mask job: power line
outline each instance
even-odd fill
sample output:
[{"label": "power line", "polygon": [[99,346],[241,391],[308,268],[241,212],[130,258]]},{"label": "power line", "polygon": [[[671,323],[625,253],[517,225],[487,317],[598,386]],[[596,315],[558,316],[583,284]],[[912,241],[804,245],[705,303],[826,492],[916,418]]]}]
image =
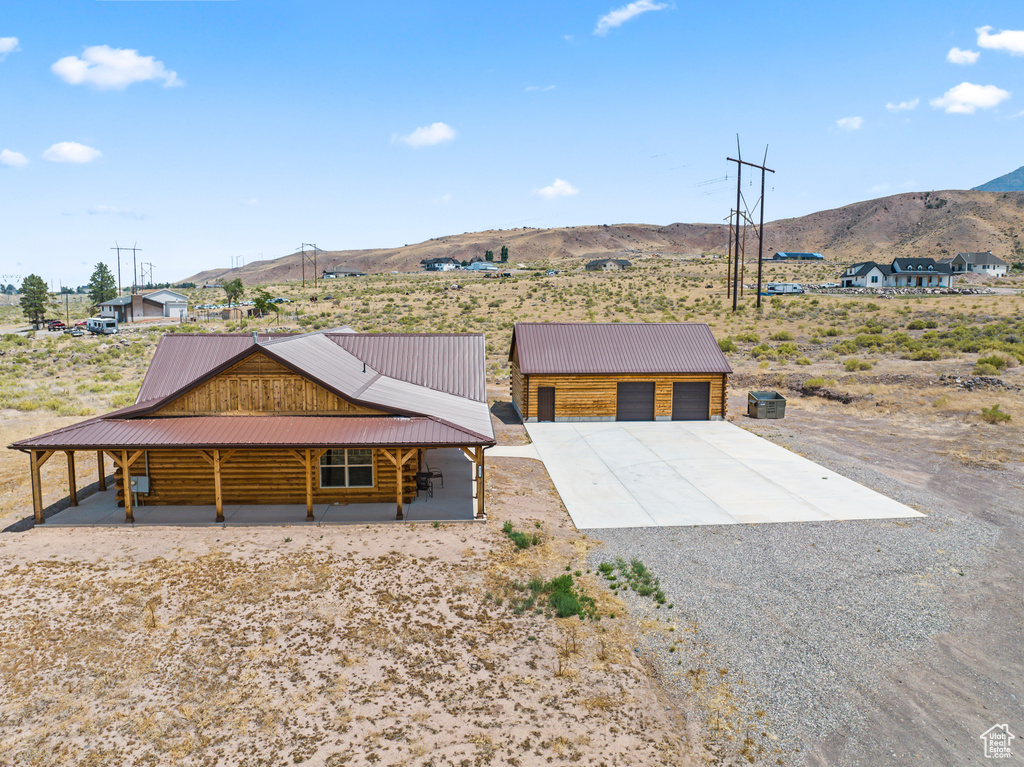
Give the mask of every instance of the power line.
[{"label": "power line", "polygon": [[[737,158],[726,157],[728,161],[737,163],[737,190],[735,240],[737,247],[740,240],[741,210],[741,202],[745,202],[742,197],[741,185],[742,169],[744,165],[761,170],[761,195],[758,203],[760,207],[760,224],[757,230],[758,236],[758,272],[756,306],[760,309],[761,303],[761,295],[763,258],[764,198],[765,172],[774,173],[775,171],[762,164],[757,164],[742,160],[738,134],[737,137]],[[730,268],[733,285],[732,289],[733,311],[737,310],[737,283],[739,279],[739,268],[733,268],[732,252],[730,255]],[[768,148],[766,147],[763,163],[766,162]],[[746,218],[751,219],[748,208]]]}]

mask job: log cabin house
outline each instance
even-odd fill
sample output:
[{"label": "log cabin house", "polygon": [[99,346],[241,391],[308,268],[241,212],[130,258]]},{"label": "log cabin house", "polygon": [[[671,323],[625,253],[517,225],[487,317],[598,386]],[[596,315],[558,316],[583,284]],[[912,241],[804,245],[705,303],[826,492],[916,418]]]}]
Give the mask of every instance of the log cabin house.
[{"label": "log cabin house", "polygon": [[[484,336],[477,334],[368,334],[328,331],[302,335],[168,334],[160,340],[134,405],[10,445],[30,456],[35,522],[44,522],[40,467],[59,451],[67,455],[71,506],[78,505],[74,467],[76,453],[94,451],[98,459],[100,491],[106,490],[105,459],[113,461],[118,501],[128,522],[133,522],[133,503],[141,499],[146,505],[214,505],[218,522],[224,522],[223,504],[306,504],[307,519],[313,519],[313,503],[394,503],[401,520],[404,506],[416,497],[416,477],[428,449],[460,448],[473,463],[476,518],[484,518],[484,448],[495,444],[486,395]],[[133,492],[125,493],[125,475]]]},{"label": "log cabin house", "polygon": [[708,420],[724,420],[727,410],[727,379],[732,370],[706,323],[668,323],[658,324],[518,323],[514,326],[509,355],[513,404],[524,422]]}]

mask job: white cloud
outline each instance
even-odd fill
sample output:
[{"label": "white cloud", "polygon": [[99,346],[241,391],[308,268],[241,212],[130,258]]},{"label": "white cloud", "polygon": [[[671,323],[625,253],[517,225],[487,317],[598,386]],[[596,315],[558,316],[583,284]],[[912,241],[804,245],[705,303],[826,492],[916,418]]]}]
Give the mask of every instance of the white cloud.
[{"label": "white cloud", "polygon": [[43,159],[52,162],[81,163],[87,163],[101,156],[101,152],[94,148],[75,142],[59,142],[48,148],[43,154]]},{"label": "white cloud", "polygon": [[978,85],[964,82],[947,91],[942,98],[931,99],[930,103],[933,107],[943,109],[948,113],[971,114],[978,109],[986,109],[994,107],[1010,97],[1012,93],[992,85]]},{"label": "white cloud", "polygon": [[981,47],[993,50],[1004,50],[1015,56],[1024,56],[1024,30],[1004,30],[995,34],[991,34],[993,28],[989,25],[975,29],[978,35],[977,44]]},{"label": "white cloud", "polygon": [[103,205],[97,205],[92,207],[87,211],[89,215],[111,215],[123,218],[137,220],[143,220],[145,216],[126,209],[120,209],[115,207]]},{"label": "white cloud", "polygon": [[0,61],[4,60],[8,54],[19,50],[19,39],[16,37],[0,37]]},{"label": "white cloud", "polygon": [[526,92],[538,92],[536,91],[545,92],[550,91],[555,89],[557,87],[554,85],[549,85],[547,86],[527,86],[525,89]]},{"label": "white cloud", "polygon": [[571,196],[578,194],[579,190],[563,179],[558,178],[550,185],[533,191],[534,196],[540,197],[546,199],[554,199]]},{"label": "white cloud", "polygon": [[413,147],[433,146],[448,141],[454,140],[457,134],[452,127],[442,122],[436,122],[428,126],[419,127],[407,136],[392,136],[392,143],[399,141]]},{"label": "white cloud", "polygon": [[954,46],[947,54],[947,60],[951,63],[962,65],[968,65],[976,63],[980,56],[980,52],[969,50],[964,50]]},{"label": "white cloud", "polygon": [[607,35],[610,29],[619,27],[627,21],[645,12],[658,11],[667,8],[669,4],[653,2],[649,0],[637,0],[610,12],[598,20],[594,33],[596,35],[603,36]]},{"label": "white cloud", "polygon": [[28,158],[21,153],[7,149],[3,149],[0,153],[0,165],[11,167],[20,167],[29,164]]},{"label": "white cloud", "polygon": [[855,131],[860,129],[864,123],[864,119],[859,116],[849,117],[841,118],[836,121],[836,125],[842,130],[847,131]]},{"label": "white cloud", "polygon": [[896,112],[901,111],[910,111],[915,109],[919,104],[920,100],[918,97],[911,100],[900,102],[888,102],[885,107],[890,111]]},{"label": "white cloud", "polygon": [[72,85],[87,84],[100,89],[122,89],[133,83],[154,80],[162,80],[164,87],[182,86],[185,82],[178,78],[177,73],[166,69],[163,63],[150,56],[140,56],[135,49],[115,49],[105,45],[86,47],[81,58],[69,56],[60,59],[51,66],[53,73],[62,80]]}]

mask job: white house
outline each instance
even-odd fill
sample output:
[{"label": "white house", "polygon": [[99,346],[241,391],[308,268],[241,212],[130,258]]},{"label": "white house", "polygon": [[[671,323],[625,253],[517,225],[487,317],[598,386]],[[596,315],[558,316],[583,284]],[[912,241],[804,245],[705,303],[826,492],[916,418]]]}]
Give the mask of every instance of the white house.
[{"label": "white house", "polygon": [[997,257],[990,252],[972,252],[958,253],[951,261],[951,268],[954,273],[960,273],[969,272],[982,274],[993,277],[1005,277],[1008,270],[1008,263]]},{"label": "white house", "polygon": [[488,271],[497,270],[498,267],[492,262],[482,261],[478,261],[468,265],[465,269],[476,271]]},{"label": "white house", "polygon": [[933,288],[951,287],[954,274],[950,264],[936,261],[930,258],[896,258],[889,264],[878,264],[874,262],[863,262],[851,265],[840,276],[841,287],[910,287]]}]

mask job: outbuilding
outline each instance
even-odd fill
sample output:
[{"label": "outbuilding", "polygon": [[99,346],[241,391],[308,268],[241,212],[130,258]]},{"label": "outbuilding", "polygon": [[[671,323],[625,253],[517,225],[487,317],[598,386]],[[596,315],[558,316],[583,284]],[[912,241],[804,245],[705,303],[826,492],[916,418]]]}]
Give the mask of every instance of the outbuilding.
[{"label": "outbuilding", "polygon": [[563,323],[518,323],[514,326],[509,355],[513,404],[524,422],[723,420],[727,414],[727,376],[733,371],[706,323],[625,324]]}]

